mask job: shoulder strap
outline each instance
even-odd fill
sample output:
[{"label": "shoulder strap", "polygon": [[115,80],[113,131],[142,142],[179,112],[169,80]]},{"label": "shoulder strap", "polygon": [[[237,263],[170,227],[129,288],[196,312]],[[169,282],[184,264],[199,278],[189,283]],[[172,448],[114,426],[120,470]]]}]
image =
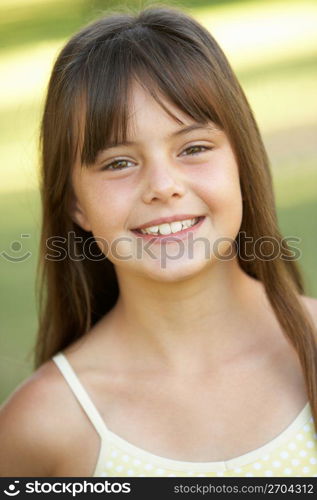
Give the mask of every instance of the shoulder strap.
[{"label": "shoulder strap", "polygon": [[102,437],[108,430],[105,423],[100,414],[91,400],[88,394],[82,385],[70,364],[64,354],[58,352],[52,359],[55,363],[64,377],[70,388],[93,425],[100,437]]}]

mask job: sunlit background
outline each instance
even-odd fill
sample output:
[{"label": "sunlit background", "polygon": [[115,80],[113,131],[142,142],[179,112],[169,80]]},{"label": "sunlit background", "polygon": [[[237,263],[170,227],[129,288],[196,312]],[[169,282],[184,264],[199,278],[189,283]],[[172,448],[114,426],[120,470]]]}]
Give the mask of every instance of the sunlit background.
[{"label": "sunlit background", "polygon": [[[38,189],[38,143],[39,125],[46,87],[53,62],[64,43],[78,28],[99,16],[105,9],[119,4],[114,0],[1,0],[0,7],[0,114],[1,199],[0,206],[2,220],[1,231],[0,267],[1,279],[0,297],[1,303],[0,402],[32,371],[32,349],[37,328],[37,318],[35,296],[35,278],[40,222],[40,207]],[[306,294],[317,297],[317,267],[316,263],[317,231],[317,2],[307,0],[293,1],[183,0],[164,4],[183,7],[211,31],[226,53],[240,80],[257,118],[271,161],[280,225],[284,236],[299,236],[302,255],[300,260],[307,286]],[[135,6],[149,5],[153,2],[127,1],[122,5]]]}]

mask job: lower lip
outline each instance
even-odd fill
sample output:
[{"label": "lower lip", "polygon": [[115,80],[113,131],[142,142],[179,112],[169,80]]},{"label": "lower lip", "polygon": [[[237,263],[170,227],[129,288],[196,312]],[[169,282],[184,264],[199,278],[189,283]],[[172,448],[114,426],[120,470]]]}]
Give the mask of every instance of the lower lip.
[{"label": "lower lip", "polygon": [[185,229],[176,233],[172,233],[168,235],[156,235],[144,234],[139,232],[135,230],[132,230],[133,233],[144,240],[151,241],[154,243],[161,243],[174,242],[179,240],[183,240],[187,238],[189,233],[195,233],[203,223],[205,219],[205,216],[202,216],[195,225]]}]

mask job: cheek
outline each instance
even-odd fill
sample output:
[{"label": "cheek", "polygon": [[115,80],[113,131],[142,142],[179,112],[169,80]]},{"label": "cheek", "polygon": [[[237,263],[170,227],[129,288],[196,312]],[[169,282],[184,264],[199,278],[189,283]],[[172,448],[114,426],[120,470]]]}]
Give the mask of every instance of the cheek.
[{"label": "cheek", "polygon": [[228,237],[230,241],[235,240],[240,229],[242,221],[242,209],[243,207],[238,168],[232,155],[218,155],[217,160],[207,165],[200,167],[200,171],[196,177],[196,193],[204,202],[208,208],[212,233],[214,238],[219,239],[224,238],[224,242],[219,244],[218,250],[219,254],[227,255],[228,249]]},{"label": "cheek", "polygon": [[111,213],[111,208],[116,211],[119,207],[119,203],[116,200],[115,192],[108,187],[105,183],[100,182],[96,185],[91,186],[86,190],[85,197],[85,203],[86,209],[90,217],[96,220],[100,219],[101,216],[106,216]]},{"label": "cheek", "polygon": [[220,157],[218,161],[200,166],[195,173],[195,180],[194,180],[196,191],[205,202],[213,213],[230,211],[235,207],[238,209],[242,204],[242,200],[238,170],[238,168],[234,160],[230,158],[229,160],[224,161]]},{"label": "cheek", "polygon": [[120,186],[115,182],[111,182],[98,179],[98,183],[94,183],[91,187],[86,186],[84,199],[83,200],[87,217],[91,223],[92,233],[96,236],[105,237],[110,240],[122,230],[126,227],[128,218],[131,212],[131,208],[134,200],[131,197],[131,187],[126,183],[120,182]]}]

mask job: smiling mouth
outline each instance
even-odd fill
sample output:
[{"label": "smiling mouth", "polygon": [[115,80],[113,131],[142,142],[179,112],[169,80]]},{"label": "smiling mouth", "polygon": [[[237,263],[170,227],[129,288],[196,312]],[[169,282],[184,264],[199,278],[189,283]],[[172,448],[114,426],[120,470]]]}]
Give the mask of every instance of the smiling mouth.
[{"label": "smiling mouth", "polygon": [[[137,229],[131,230],[136,234],[143,237],[150,238],[168,238],[184,234],[188,232],[193,228],[199,224],[206,216],[200,216],[196,217],[190,225],[187,222],[187,227],[182,226],[180,229],[173,232],[172,230],[175,226],[168,224],[163,224],[160,226],[165,226],[161,229],[165,232],[161,233],[159,229],[157,232],[146,232],[145,230]],[[179,220],[178,224],[182,223]],[[170,228],[167,227],[170,226]]]}]

